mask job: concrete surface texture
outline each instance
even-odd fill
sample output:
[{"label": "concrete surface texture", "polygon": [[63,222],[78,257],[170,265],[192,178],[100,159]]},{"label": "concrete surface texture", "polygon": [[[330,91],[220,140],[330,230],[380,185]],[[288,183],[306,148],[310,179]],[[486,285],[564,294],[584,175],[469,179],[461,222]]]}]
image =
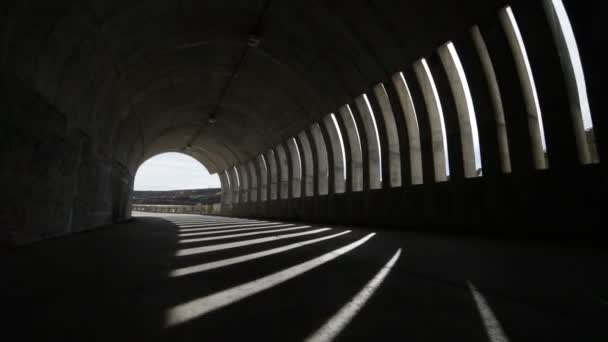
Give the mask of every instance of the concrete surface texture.
[{"label": "concrete surface texture", "polygon": [[0,259],[3,272],[2,308],[8,315],[4,320],[2,335],[5,341],[32,340],[121,341],[126,340],[208,341],[371,341],[607,341],[605,325],[608,315],[608,279],[603,271],[608,256],[605,251],[544,244],[357,228],[191,215],[139,213],[133,220],[94,231],[24,247]]},{"label": "concrete surface texture", "polygon": [[[326,1],[298,2],[283,0],[228,1],[8,0],[0,3],[0,108],[1,112],[0,186],[6,194],[0,200],[0,245],[20,245],[128,219],[134,174],[143,161],[161,152],[177,151],[191,155],[222,178],[223,213],[232,216],[383,225],[405,228],[464,225],[489,233],[516,233],[579,238],[598,234],[594,222],[603,220],[606,179],[603,145],[603,55],[596,37],[603,36],[602,2],[527,0]],[[567,220],[581,223],[575,230],[545,226]],[[532,222],[525,230],[513,229],[522,222]],[[485,223],[498,227],[488,232]]]}]

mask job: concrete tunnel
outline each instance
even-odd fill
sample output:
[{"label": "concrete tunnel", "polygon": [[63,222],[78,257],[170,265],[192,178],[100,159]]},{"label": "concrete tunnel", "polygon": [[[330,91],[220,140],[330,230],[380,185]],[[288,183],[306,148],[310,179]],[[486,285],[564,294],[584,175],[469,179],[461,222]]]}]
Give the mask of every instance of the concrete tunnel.
[{"label": "concrete tunnel", "polygon": [[164,152],[180,152],[191,156],[220,177],[222,190],[221,215],[236,220],[267,220],[375,227],[380,231],[448,233],[459,239],[473,233],[499,239],[507,237],[606,246],[603,229],[607,175],[603,161],[608,160],[602,139],[606,131],[603,97],[604,30],[600,26],[606,5],[596,1],[552,0],[390,0],[308,1],[256,0],[50,1],[4,1],[0,4],[1,152],[0,246],[15,247],[131,220],[131,197],[136,170],[145,160]]},{"label": "concrete tunnel", "polygon": [[[10,1],[2,5],[3,142],[2,163],[4,197],[1,242],[20,244],[76,232],[127,219],[134,175],[141,162],[161,152],[178,151],[191,155],[222,179],[224,215],[309,220],[322,222],[398,225],[504,225],[506,230],[522,220],[547,224],[568,219],[586,223],[601,218],[605,174],[589,143],[602,154],[598,66],[601,54],[595,38],[599,31],[595,5],[563,1],[576,38],[587,93],[583,93],[571,51],[552,1],[413,1],[384,1],[283,2],[279,1],[232,1],[76,2]],[[593,130],[585,130],[581,118],[582,96],[588,96]]]}]

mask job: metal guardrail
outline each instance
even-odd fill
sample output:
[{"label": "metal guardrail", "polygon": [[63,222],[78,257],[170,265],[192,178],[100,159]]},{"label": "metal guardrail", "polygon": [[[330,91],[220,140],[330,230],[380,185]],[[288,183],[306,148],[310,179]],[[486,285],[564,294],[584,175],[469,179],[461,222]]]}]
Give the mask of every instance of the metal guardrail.
[{"label": "metal guardrail", "polygon": [[220,202],[215,204],[205,205],[154,205],[142,204],[132,205],[132,210],[142,212],[167,213],[199,214],[202,215],[215,215],[220,214],[221,208]]}]

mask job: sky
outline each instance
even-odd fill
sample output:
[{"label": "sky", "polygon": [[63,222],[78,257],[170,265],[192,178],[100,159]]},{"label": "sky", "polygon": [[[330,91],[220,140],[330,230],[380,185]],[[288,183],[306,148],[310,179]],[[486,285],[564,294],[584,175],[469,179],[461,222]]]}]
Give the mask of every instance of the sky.
[{"label": "sky", "polygon": [[179,153],[163,153],[149,159],[141,165],[136,174],[134,190],[153,190],[157,191],[195,189],[212,188],[220,188],[219,176],[209,174],[205,167],[192,157]]}]

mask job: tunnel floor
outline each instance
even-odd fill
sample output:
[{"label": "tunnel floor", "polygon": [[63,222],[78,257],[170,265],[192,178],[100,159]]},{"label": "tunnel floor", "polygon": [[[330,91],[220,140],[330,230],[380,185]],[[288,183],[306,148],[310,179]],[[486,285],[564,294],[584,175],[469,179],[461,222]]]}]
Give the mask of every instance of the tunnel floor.
[{"label": "tunnel floor", "polygon": [[219,341],[266,340],[289,341],[371,341],[607,341],[608,304],[607,255],[605,251],[552,245],[417,233],[389,232],[371,229],[261,221],[203,216],[135,213],[133,220],[94,231],[36,244],[9,252],[2,258],[4,266],[2,306],[9,323],[2,329],[3,340],[50,340],[109,341],[124,340]]}]

